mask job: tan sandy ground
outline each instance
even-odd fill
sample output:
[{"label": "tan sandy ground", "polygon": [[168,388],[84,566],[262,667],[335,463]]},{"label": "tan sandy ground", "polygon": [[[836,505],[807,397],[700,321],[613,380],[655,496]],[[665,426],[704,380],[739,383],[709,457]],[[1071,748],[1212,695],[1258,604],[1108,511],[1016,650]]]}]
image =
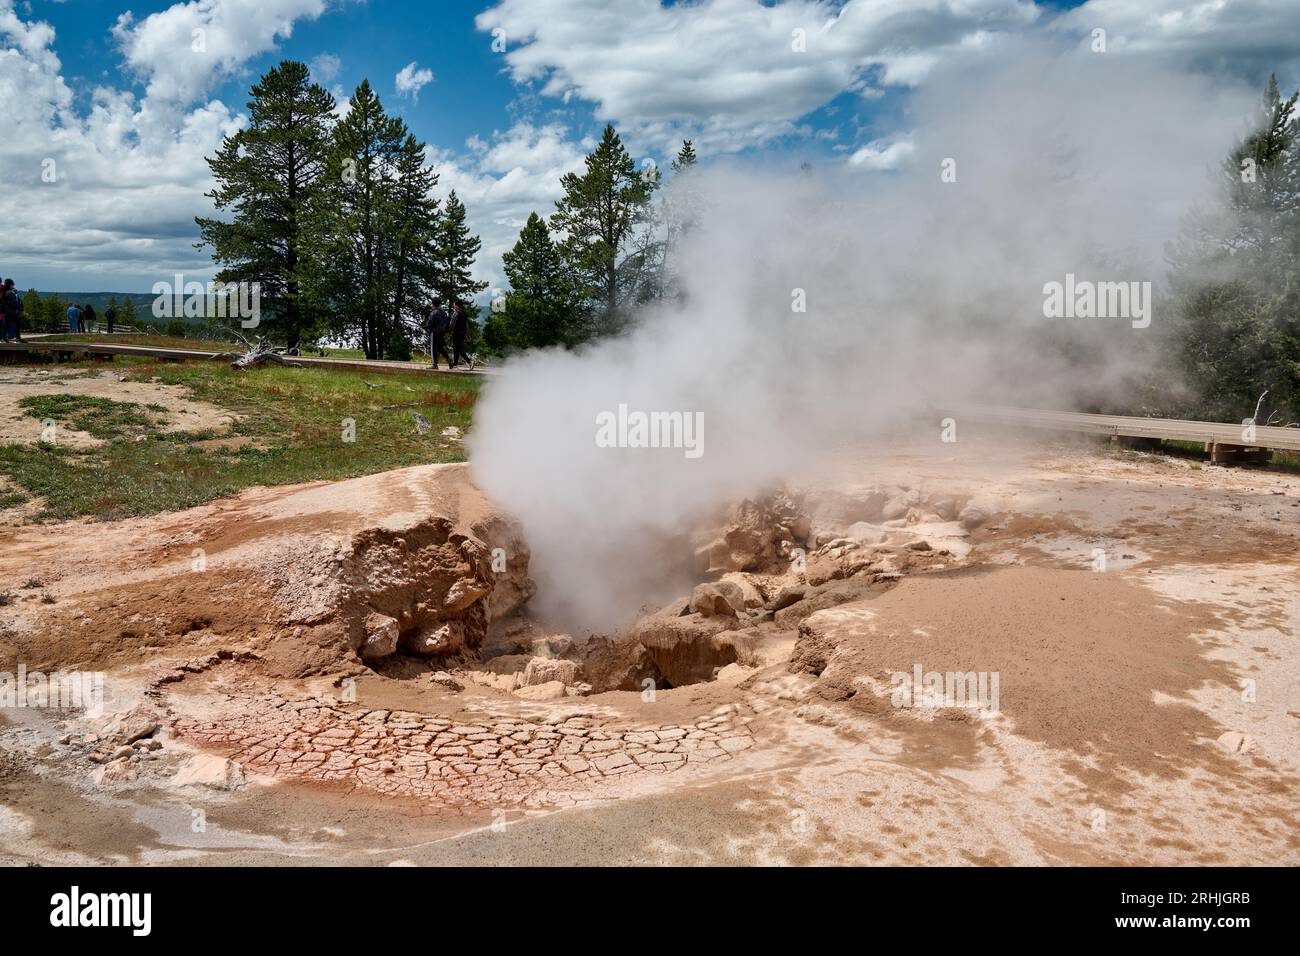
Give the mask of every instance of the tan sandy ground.
[{"label": "tan sandy ground", "polygon": [[[654,695],[615,692],[540,704],[466,681],[460,693],[425,679],[362,675],[352,689],[332,677],[276,681],[238,651],[259,616],[256,576],[245,573],[271,538],[347,531],[387,514],[483,508],[457,477],[460,466],[418,468],[332,485],[256,490],[182,514],[123,523],[0,530],[0,574],[13,581],[38,573],[56,601],[47,608],[32,591],[1,613],[10,660],[61,646],[59,664],[110,667],[110,710],[145,703],[168,710],[163,746],[131,784],[93,785],[83,753],[56,740],[73,728],[46,711],[0,711],[0,861],[27,862],[462,864],[511,863],[1250,864],[1299,862],[1300,704],[1300,478],[1275,472],[1212,469],[1158,456],[1102,457],[1087,448],[1030,445],[1013,454],[1003,442],[969,440],[957,451],[899,450],[884,462],[845,450],[831,483],[895,480],[973,495],[998,515],[972,535],[970,557],[918,572],[866,599],[820,612],[806,621],[794,671],[783,662]],[[890,673],[924,669],[998,672],[1001,704],[996,714],[891,707]],[[165,781],[183,757],[197,748],[233,756],[250,780],[238,791],[170,787]],[[174,584],[195,548],[203,548],[211,576],[184,591]],[[180,620],[192,623],[157,637],[135,617]],[[1234,753],[1217,741],[1234,731],[1251,739]],[[50,644],[41,621],[62,621],[60,643]],[[805,657],[821,647],[827,659],[810,668]],[[785,658],[789,636],[769,649]]]},{"label": "tan sandy ground", "polygon": [[[41,440],[43,424],[41,420],[28,414],[19,404],[19,400],[28,396],[66,394],[104,398],[119,402],[161,406],[165,411],[156,413],[156,427],[162,431],[225,431],[234,421],[233,414],[210,403],[189,399],[183,386],[151,382],[122,381],[120,374],[112,371],[94,372],[48,370],[16,366],[0,366],[0,443],[34,443]],[[72,448],[91,447],[102,443],[101,439],[65,426],[59,429],[58,442]]]}]

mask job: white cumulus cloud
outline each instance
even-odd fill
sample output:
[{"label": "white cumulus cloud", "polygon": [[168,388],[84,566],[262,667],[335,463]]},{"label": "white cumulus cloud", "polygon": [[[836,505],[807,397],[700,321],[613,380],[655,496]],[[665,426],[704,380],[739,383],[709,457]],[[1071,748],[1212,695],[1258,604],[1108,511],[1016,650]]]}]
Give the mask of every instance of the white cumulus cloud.
[{"label": "white cumulus cloud", "polygon": [[[88,90],[88,105],[79,107],[55,50],[55,30],[9,0],[0,0],[0,103],[4,104],[5,135],[0,136],[0,223],[0,267],[21,286],[61,287],[65,291],[147,289],[154,281],[178,270],[204,278],[214,270],[207,252],[194,249],[196,215],[211,215],[211,175],[205,159],[246,120],[219,100],[204,101],[215,82],[242,69],[249,58],[274,47],[277,38],[287,37],[296,18],[317,16],[325,7],[325,0],[203,0],[177,4],[139,21],[121,17],[113,30],[128,66],[147,82],[144,96],[105,85]],[[204,28],[206,52],[194,51],[193,29]]]},{"label": "white cumulus cloud", "polygon": [[419,68],[416,61],[411,61],[395,75],[395,86],[399,95],[409,95],[414,99],[418,100],[419,91],[434,80],[434,73],[429,68]]},{"label": "white cumulus cloud", "polygon": [[736,150],[799,131],[798,120],[848,90],[872,89],[877,84],[909,86],[921,82],[938,59],[979,55],[992,32],[1026,29],[1041,13],[1031,0],[788,0],[778,4],[755,0],[709,0],[666,7],[657,0],[503,0],[476,18],[480,31],[503,31],[506,67],[514,81],[538,85],[542,94],[567,100],[577,97],[594,103],[597,118],[632,127],[660,147],[691,137],[707,151]]}]

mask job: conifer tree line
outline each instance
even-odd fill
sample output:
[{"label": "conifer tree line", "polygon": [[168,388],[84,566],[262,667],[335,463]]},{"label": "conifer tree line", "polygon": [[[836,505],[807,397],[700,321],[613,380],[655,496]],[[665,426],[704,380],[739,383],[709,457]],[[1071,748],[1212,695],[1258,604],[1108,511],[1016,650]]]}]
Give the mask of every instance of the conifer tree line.
[{"label": "conifer tree line", "polygon": [[[678,294],[671,261],[676,242],[692,224],[697,211],[688,191],[677,184],[671,199],[658,193],[665,180],[660,170],[648,162],[639,168],[612,125],[607,125],[597,146],[585,159],[584,170],[562,176],[563,195],[548,219],[534,211],[527,220],[514,247],[502,257],[509,288],[495,303],[486,323],[484,346],[493,353],[538,347],[573,346],[597,337],[619,333],[629,325],[638,306]],[[671,176],[689,178],[698,159],[692,141],[686,140],[671,165]]]},{"label": "conifer tree line", "polygon": [[[487,288],[473,273],[481,242],[468,227],[466,208],[454,191],[441,203],[433,194],[439,176],[425,162],[425,149],[400,118],[389,115],[367,81],[358,86],[343,111],[300,62],[284,61],[252,88],[248,125],[228,139],[209,161],[217,184],[210,196],[222,218],[198,218],[202,247],[210,247],[223,281],[261,282],[264,318],[275,336],[291,344],[327,336],[357,343],[369,357],[408,357],[430,298],[465,301],[479,350],[497,354],[539,347],[570,347],[626,329],[642,304],[680,295],[672,257],[702,211],[689,185],[698,159],[693,143],[685,141],[667,173],[634,159],[610,124],[581,168],[560,178],[563,194],[552,210],[533,210],[503,261],[507,287],[483,318],[474,300]],[[1167,246],[1168,292],[1157,305],[1163,320],[1134,349],[1143,355],[1149,375],[1114,405],[1100,410],[1238,422],[1260,410],[1259,423],[1300,423],[1300,118],[1297,93],[1285,98],[1271,76],[1250,129],[1222,161],[1217,193],[1189,213],[1178,235]]]},{"label": "conifer tree line", "polygon": [[1179,408],[1188,416],[1236,423],[1248,417],[1260,424],[1300,424],[1300,113],[1296,112],[1300,92],[1283,98],[1274,75],[1270,77],[1250,127],[1219,167],[1216,196],[1189,212],[1177,238],[1166,245],[1174,321],[1166,336],[1169,359],[1195,394]]},{"label": "conifer tree line", "polygon": [[[64,332],[68,330],[67,310],[74,302],[56,293],[48,293],[43,296],[35,288],[26,290],[22,297],[24,325],[26,329],[41,332]],[[143,325],[143,317],[149,314],[147,302],[143,306],[143,311],[138,310],[135,302],[131,296],[127,295],[120,299],[115,295],[110,295],[107,300],[97,302],[97,307],[102,305],[101,313],[111,308],[115,311],[117,324],[121,327],[137,327]],[[183,337],[189,331],[184,322],[178,321],[173,322],[172,331]]]},{"label": "conifer tree line", "polygon": [[[439,176],[425,161],[425,147],[398,117],[388,114],[368,81],[362,80],[342,111],[330,93],[312,81],[306,64],[285,60],[260,78],[250,91],[247,126],[227,138],[208,161],[216,184],[209,196],[218,215],[196,218],[201,241],[219,266],[218,281],[260,283],[264,332],[292,346],[326,337],[358,345],[369,358],[408,358],[413,341],[422,341],[422,319],[432,297],[463,300],[471,319],[471,346],[493,353],[557,345],[570,346],[626,328],[636,306],[676,292],[669,265],[673,243],[689,226],[688,203],[655,200],[664,177],[651,163],[639,168],[611,124],[580,171],[562,176],[563,195],[548,219],[534,211],[514,247],[502,257],[510,288],[496,303],[479,337],[477,296],[488,286],[472,274],[482,243],[468,226],[466,207],[453,190],[442,202],[433,195]],[[672,164],[673,176],[687,175],[697,160],[693,143],[686,141]]]},{"label": "conifer tree line", "polygon": [[306,64],[283,60],[252,87],[247,126],[227,138],[209,162],[217,186],[209,195],[220,217],[196,217],[201,237],[197,247],[210,249],[222,282],[260,282],[264,332],[292,346],[326,336],[358,345],[368,358],[407,358],[420,334],[423,315],[432,297],[463,300],[472,321],[478,313],[473,300],[487,285],[473,279],[470,271],[481,244],[468,227],[465,207],[453,191],[442,203],[434,195],[438,174],[426,164],[425,148],[400,117],[389,115],[367,80],[361,82],[341,112],[332,94],[312,81]]}]

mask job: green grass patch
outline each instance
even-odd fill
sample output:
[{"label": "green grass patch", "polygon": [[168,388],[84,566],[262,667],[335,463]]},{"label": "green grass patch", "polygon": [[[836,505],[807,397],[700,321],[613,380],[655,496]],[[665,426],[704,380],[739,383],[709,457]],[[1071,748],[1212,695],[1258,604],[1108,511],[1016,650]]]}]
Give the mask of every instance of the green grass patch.
[{"label": "green grass patch", "polygon": [[[266,367],[238,373],[222,363],[156,363],[118,358],[118,368],[132,380],[185,386],[192,398],[220,406],[240,416],[229,433],[159,432],[149,406],[72,396],[39,396],[26,407],[30,415],[53,418],[102,437],[122,439],[91,448],[70,449],[56,444],[0,445],[0,472],[24,493],[45,499],[39,519],[62,519],[85,515],[111,519],[185,509],[254,486],[343,479],[416,464],[466,460],[460,443],[441,436],[447,425],[469,430],[480,380],[341,370]],[[433,425],[425,435],[418,434],[412,415],[418,412]]]},{"label": "green grass patch", "polygon": [[18,404],[28,415],[43,421],[48,419],[101,439],[112,439],[141,433],[153,425],[153,419],[145,411],[166,412],[162,405],[142,405],[131,402],[120,402],[98,397],[68,394],[55,394],[23,397]]},{"label": "green grass patch", "polygon": [[0,493],[0,510],[3,510],[16,507],[25,503],[30,500],[28,495],[19,491],[6,491]]}]

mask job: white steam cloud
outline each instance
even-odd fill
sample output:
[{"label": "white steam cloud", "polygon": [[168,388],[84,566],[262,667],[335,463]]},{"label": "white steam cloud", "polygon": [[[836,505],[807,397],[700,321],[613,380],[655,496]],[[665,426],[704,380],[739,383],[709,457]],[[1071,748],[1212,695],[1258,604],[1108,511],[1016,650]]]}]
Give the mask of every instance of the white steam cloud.
[{"label": "white steam cloud", "polygon": [[[700,224],[680,256],[685,303],[650,308],[632,333],[576,353],[538,352],[511,362],[480,399],[470,450],[476,481],[498,504],[521,520],[532,551],[539,613],[579,634],[625,625],[644,601],[665,599],[689,583],[690,549],[681,536],[721,505],[809,471],[836,444],[870,435],[932,405],[960,410],[963,401],[1069,407],[1078,397],[1120,388],[1137,336],[1156,334],[1161,316],[1146,330],[1122,320],[1045,320],[1043,286],[1071,274],[1105,280],[1163,282],[1162,246],[1242,128],[1257,93],[1126,58],[1033,49],[1027,41],[975,75],[936,76],[912,100],[911,155],[900,171],[870,174],[854,168],[779,173],[734,161],[698,174],[691,191],[701,197]],[[703,454],[693,458],[674,448],[601,448],[596,441],[598,415],[630,409],[703,415]],[[1105,353],[1106,361],[1082,374],[1041,342],[1044,326],[1055,321]],[[806,296],[806,312],[792,311],[798,289]],[[941,175],[955,164],[954,183]]]}]

